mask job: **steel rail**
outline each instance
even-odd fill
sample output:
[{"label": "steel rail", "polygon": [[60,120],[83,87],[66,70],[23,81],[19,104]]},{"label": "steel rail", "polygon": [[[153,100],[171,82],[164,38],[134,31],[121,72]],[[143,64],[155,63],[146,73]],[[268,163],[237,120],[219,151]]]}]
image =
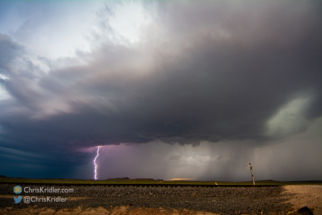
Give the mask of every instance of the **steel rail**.
[{"label": "steel rail", "polygon": [[123,184],[100,184],[92,183],[94,184],[89,183],[83,184],[79,184],[59,183],[30,183],[26,182],[22,183],[12,182],[0,182],[0,184],[17,184],[21,186],[22,185],[30,185],[49,186],[101,186],[120,187],[125,187],[129,186],[140,187],[274,187],[283,186],[281,185],[255,185],[257,186],[251,185],[219,185],[199,184],[127,184],[129,183]]}]

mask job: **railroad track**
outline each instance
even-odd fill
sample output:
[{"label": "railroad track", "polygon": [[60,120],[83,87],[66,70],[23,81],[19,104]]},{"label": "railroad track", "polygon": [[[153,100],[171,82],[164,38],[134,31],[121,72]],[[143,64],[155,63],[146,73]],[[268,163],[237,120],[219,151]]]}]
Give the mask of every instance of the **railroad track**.
[{"label": "railroad track", "polygon": [[7,182],[0,182],[0,184],[16,184],[25,186],[27,185],[31,185],[52,186],[83,186],[87,187],[92,186],[99,186],[120,187],[126,187],[130,186],[139,187],[250,187],[248,188],[255,187],[277,187],[282,185],[233,185],[218,185],[198,184],[132,184],[128,183],[124,184],[93,184],[88,183],[84,184],[80,184],[60,183],[27,183]]}]

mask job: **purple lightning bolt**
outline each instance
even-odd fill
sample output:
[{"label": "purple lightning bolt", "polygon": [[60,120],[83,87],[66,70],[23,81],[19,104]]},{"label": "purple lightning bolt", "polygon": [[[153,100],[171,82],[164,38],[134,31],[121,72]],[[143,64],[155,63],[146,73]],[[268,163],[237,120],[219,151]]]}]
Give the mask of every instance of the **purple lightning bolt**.
[{"label": "purple lightning bolt", "polygon": [[97,159],[99,155],[99,151],[101,147],[102,146],[97,146],[97,154],[93,162],[94,164],[94,179],[97,180],[97,168],[96,159]]}]

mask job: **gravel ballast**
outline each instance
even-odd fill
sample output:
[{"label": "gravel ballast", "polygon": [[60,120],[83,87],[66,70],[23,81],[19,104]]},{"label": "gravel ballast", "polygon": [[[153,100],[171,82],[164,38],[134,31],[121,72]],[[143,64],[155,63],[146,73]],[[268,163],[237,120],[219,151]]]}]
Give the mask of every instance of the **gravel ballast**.
[{"label": "gravel ballast", "polygon": [[[17,209],[35,205],[39,207],[51,207],[56,209],[69,208],[75,208],[79,206],[86,207],[100,207],[108,208],[118,206],[129,206],[132,208],[142,207],[155,208],[172,208],[180,210],[185,209],[199,211],[204,211],[221,214],[268,214],[272,212],[282,212],[286,214],[291,207],[290,203],[285,203],[291,195],[282,194],[284,187],[197,187],[186,186],[176,187],[164,187],[124,186],[112,186],[102,185],[84,186],[76,185],[78,186],[34,185],[24,185],[23,188],[27,186],[31,188],[50,187],[65,189],[73,188],[75,192],[66,194],[48,193],[39,193],[27,194],[23,192],[19,195],[26,196],[59,196],[67,198],[67,202],[40,202],[27,204],[22,201],[18,204],[14,204],[13,198],[0,198],[0,208],[8,207],[12,207]],[[0,195],[14,195],[13,190],[14,184],[0,184]],[[72,197],[88,197],[87,199],[77,200],[68,200]]]}]

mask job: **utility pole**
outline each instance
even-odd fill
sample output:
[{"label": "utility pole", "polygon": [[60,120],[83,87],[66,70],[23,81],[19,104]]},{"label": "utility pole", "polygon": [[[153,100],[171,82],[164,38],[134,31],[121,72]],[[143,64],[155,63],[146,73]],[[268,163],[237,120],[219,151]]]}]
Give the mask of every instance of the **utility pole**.
[{"label": "utility pole", "polygon": [[255,182],[253,174],[253,171],[252,170],[256,168],[253,167],[253,163],[247,163],[248,166],[246,167],[250,169],[253,183],[254,187],[255,186]]}]

